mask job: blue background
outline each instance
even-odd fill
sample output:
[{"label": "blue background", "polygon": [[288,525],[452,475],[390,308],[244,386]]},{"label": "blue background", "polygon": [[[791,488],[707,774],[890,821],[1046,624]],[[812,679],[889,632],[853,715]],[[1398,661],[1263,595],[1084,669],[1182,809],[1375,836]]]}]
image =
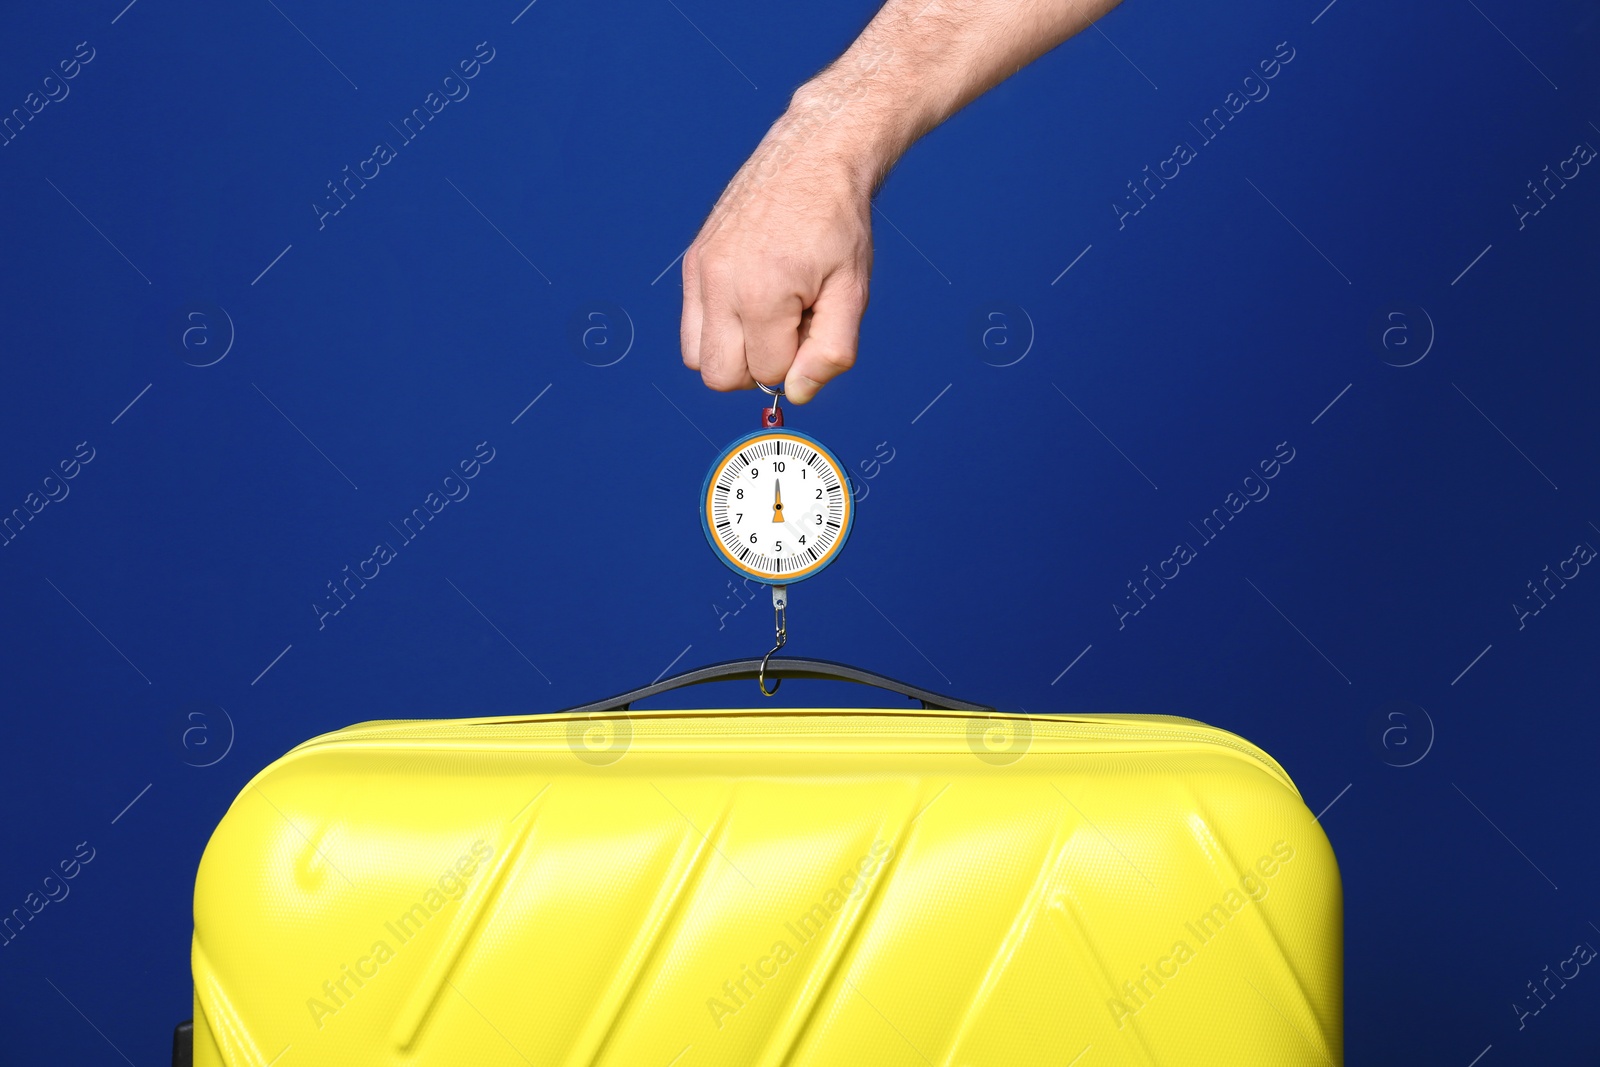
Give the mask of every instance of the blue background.
[{"label": "blue background", "polygon": [[[840,564],[793,591],[790,653],[845,660],[1008,709],[1181,713],[1242,733],[1283,761],[1333,840],[1346,882],[1349,1063],[1576,1064],[1600,1055],[1600,978],[1583,975],[1519,1032],[1510,1004],[1581,940],[1600,945],[1594,687],[1600,584],[1586,569],[1518,628],[1526,584],[1599,537],[1595,337],[1600,175],[1588,166],[1520,229],[1512,204],[1581,142],[1600,145],[1595,3],[1178,3],[1134,0],[976,103],[909,152],[877,199],[875,272],[858,367],[789,420],[832,446],[867,488]],[[9,515],[84,440],[95,457],[0,553],[6,620],[2,911],[10,911],[82,840],[96,858],[0,955],[4,1063],[164,1064],[171,1024],[188,1015],[189,887],[209,831],[252,773],[302,739],[358,720],[546,711],[644,683],[664,671],[765,652],[772,620],[764,597],[746,605],[702,540],[694,494],[719,447],[757,426],[756,396],[711,394],[678,361],[679,256],[725,183],[799,84],[846,46],[872,12],[868,2],[789,10],[704,0],[332,8],[121,1],[8,9],[0,39],[0,112],[16,107],[85,39],[95,57],[0,153],[8,268],[0,296],[0,509]],[[1295,57],[1194,161],[1120,230],[1112,203],[1285,40]],[[495,458],[419,537],[321,629],[311,606],[484,440]],[[321,230],[312,206],[483,40],[495,59]],[[1295,457],[1212,544],[1191,530],[1283,441]],[[1120,629],[1115,604],[1181,540],[1199,545],[1197,559]],[[791,701],[859,701],[853,690],[795,683]],[[739,688],[687,698],[749,702]]]}]

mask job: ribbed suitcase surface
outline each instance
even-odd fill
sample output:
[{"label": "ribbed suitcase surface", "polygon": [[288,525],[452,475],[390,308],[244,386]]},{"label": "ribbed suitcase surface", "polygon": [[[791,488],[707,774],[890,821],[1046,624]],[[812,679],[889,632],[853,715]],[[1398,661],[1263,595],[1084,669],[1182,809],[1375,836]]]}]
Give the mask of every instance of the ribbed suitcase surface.
[{"label": "ribbed suitcase surface", "polygon": [[1336,865],[1325,837],[1282,768],[1255,746],[1217,729],[1170,717],[1031,717],[931,711],[669,712],[361,724],[305,743],[262,772],[238,796],[205,850],[194,897],[195,1065],[357,1065],[869,1065],[929,1067],[1336,1065],[1342,1063],[1341,897]]}]

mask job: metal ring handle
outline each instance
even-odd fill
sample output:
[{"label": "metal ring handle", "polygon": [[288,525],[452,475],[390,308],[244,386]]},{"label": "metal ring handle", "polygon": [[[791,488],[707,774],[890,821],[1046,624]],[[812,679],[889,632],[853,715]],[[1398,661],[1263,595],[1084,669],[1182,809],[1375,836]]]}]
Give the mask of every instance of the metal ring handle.
[{"label": "metal ring handle", "polygon": [[757,388],[769,396],[782,397],[786,397],[786,393],[783,388],[781,383],[776,387],[770,387],[758,381],[755,383]]}]

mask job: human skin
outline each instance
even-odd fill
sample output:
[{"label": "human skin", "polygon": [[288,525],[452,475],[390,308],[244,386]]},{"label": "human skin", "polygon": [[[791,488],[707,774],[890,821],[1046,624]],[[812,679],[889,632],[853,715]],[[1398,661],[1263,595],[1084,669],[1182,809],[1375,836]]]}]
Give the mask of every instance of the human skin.
[{"label": "human skin", "polygon": [[1119,0],[889,0],[841,57],[794,93],[788,106],[726,188],[683,258],[682,350],[684,362],[714,390],[725,391],[781,382],[790,401],[803,404],[856,360],[860,322],[867,305],[872,257],[870,201],[892,166],[911,145],[976,97],[1104,15]]}]

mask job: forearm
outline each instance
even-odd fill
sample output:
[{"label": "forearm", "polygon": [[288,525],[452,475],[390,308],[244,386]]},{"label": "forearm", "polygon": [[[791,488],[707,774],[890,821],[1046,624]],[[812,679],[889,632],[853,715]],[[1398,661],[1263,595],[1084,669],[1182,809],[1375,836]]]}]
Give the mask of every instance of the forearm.
[{"label": "forearm", "polygon": [[906,149],[968,102],[1104,14],[1118,0],[889,0],[842,57],[794,93],[790,105],[727,187],[683,258],[684,304],[680,335],[684,359],[713,389],[735,389],[782,381],[792,402],[803,403],[854,363],[871,270],[871,195]]},{"label": "forearm", "polygon": [[824,156],[847,169],[851,181],[870,195],[899,158],[917,140],[981,94],[1104,15],[1119,0],[889,0],[844,55],[797,91],[778,129],[789,153],[804,145],[807,155]]}]

